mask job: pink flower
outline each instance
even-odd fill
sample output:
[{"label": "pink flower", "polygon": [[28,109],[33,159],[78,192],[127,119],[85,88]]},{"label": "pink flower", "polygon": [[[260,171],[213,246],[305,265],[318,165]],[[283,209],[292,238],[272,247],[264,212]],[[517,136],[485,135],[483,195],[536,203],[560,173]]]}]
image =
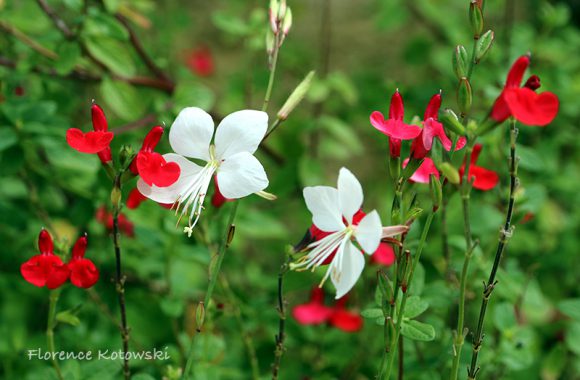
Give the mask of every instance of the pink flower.
[{"label": "pink flower", "polygon": [[[419,167],[413,174],[409,179],[412,182],[427,184],[430,182],[430,175],[433,174],[438,179],[440,178],[440,174],[434,163],[432,159],[428,158],[424,158],[423,161]],[[409,157],[403,161],[403,169],[407,166],[409,162]]]}]

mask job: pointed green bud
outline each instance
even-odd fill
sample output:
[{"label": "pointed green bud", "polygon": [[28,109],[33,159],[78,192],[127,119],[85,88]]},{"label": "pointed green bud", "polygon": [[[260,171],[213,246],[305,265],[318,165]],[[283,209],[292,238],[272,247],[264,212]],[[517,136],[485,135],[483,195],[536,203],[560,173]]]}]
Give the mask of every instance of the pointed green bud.
[{"label": "pointed green bud", "polygon": [[202,301],[201,300],[196,308],[195,314],[196,322],[196,328],[197,332],[201,332],[201,329],[204,323],[205,317],[205,309],[204,302]]},{"label": "pointed green bud", "polygon": [[124,170],[128,168],[135,156],[135,155],[134,151],[132,147],[128,145],[123,145],[120,150],[119,156],[122,170]]},{"label": "pointed green bud", "polygon": [[459,82],[457,90],[457,102],[460,110],[462,114],[468,113],[471,107],[472,101],[472,91],[470,83],[466,77],[462,77]]},{"label": "pointed green bud", "polygon": [[122,195],[121,190],[119,186],[114,186],[112,190],[110,195],[110,199],[112,204],[115,209],[119,209],[121,201]]},{"label": "pointed green bud", "polygon": [[313,77],[315,76],[315,71],[310,71],[307,75],[297,87],[293,91],[279,111],[277,115],[280,120],[286,120],[289,115],[300,103],[303,100],[311,86]]},{"label": "pointed green bud", "polygon": [[288,7],[285,15],[283,20],[282,27],[282,31],[285,36],[288,34],[290,29],[291,29],[292,23],[292,14],[291,9],[292,8]]},{"label": "pointed green bud", "polygon": [[475,63],[477,64],[480,62],[490,49],[493,43],[494,39],[494,31],[489,30],[484,33],[476,43],[475,58]]},{"label": "pointed green bud", "polygon": [[452,58],[452,62],[454,71],[458,79],[467,76],[469,59],[467,51],[463,45],[458,45],[455,49]]},{"label": "pointed green bud", "polygon": [[439,165],[439,168],[442,173],[449,182],[456,185],[460,183],[460,177],[458,172],[456,168],[452,166],[449,162],[444,162]]},{"label": "pointed green bud", "polygon": [[392,302],[393,297],[394,293],[392,285],[386,273],[381,270],[377,272],[378,278],[378,282],[379,288],[381,292],[383,295],[383,299],[387,302]]},{"label": "pointed green bud", "polygon": [[474,38],[477,39],[479,38],[483,30],[484,25],[483,12],[480,4],[475,0],[470,3],[469,15],[470,23]]},{"label": "pointed green bud", "polygon": [[432,207],[433,212],[436,212],[439,208],[442,202],[442,188],[440,180],[433,174],[431,174],[430,177],[430,188],[431,196],[433,204],[433,209]]},{"label": "pointed green bud", "polygon": [[458,119],[457,115],[450,109],[447,108],[441,112],[439,117],[439,121],[444,125],[445,129],[449,130],[461,136],[465,135],[465,128]]}]

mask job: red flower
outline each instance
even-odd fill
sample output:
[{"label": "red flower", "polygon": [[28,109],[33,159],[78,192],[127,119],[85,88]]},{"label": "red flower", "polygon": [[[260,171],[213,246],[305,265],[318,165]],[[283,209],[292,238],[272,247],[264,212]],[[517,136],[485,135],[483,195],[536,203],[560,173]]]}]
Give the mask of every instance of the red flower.
[{"label": "red flower", "polygon": [[[424,158],[423,161],[419,167],[413,174],[409,179],[412,182],[427,184],[430,182],[430,175],[433,174],[438,179],[440,178],[440,174],[433,161],[431,158]],[[407,166],[409,161],[409,157],[403,161],[403,169]]]},{"label": "red flower", "polygon": [[310,301],[307,303],[295,306],[292,311],[292,315],[300,324],[307,325],[314,325],[327,323],[346,332],[355,332],[360,330],[363,325],[363,320],[358,313],[351,312],[345,309],[345,304],[348,297],[343,297],[337,301],[333,309],[324,305],[324,292],[322,288],[316,287],[312,289]]},{"label": "red flower", "polygon": [[74,128],[67,129],[66,137],[67,143],[74,149],[83,153],[93,154],[97,153],[102,163],[106,164],[112,160],[110,144],[114,136],[113,133],[108,131],[107,122],[104,112],[97,104],[93,104],[91,108],[93,131],[83,133],[80,129]]},{"label": "red flower", "polygon": [[26,281],[36,286],[41,287],[46,286],[50,289],[56,289],[66,282],[69,276],[69,270],[66,264],[64,264],[60,258],[54,254],[54,247],[52,239],[48,231],[42,229],[39,235],[38,245],[40,254],[34,256],[25,263],[21,265],[21,274]]},{"label": "red flower", "polygon": [[538,94],[534,91],[540,87],[540,81],[538,77],[534,75],[529,78],[523,87],[520,87],[524,73],[530,63],[530,55],[524,55],[517,59],[512,66],[508,74],[504,88],[494,104],[491,113],[491,118],[497,122],[502,122],[511,116],[524,124],[532,126],[544,126],[550,123],[558,113],[559,103],[557,96],[550,92],[545,92]]},{"label": "red flower", "polygon": [[142,146],[136,157],[132,162],[129,169],[135,174],[139,174],[142,179],[150,186],[155,185],[159,187],[166,187],[171,185],[178,180],[180,173],[180,168],[178,164],[174,162],[167,163],[161,154],[154,152],[156,146],[160,140],[164,131],[161,126],[156,126],[151,129],[144,139]]},{"label": "red flower", "polygon": [[324,305],[324,292],[322,288],[316,287],[312,289],[310,301],[307,303],[298,305],[292,309],[292,314],[299,323],[304,325],[319,324],[327,322],[332,314],[332,309]]},{"label": "red flower", "polygon": [[214,64],[213,57],[210,50],[206,47],[201,47],[192,52],[187,59],[186,63],[192,72],[198,75],[203,77],[210,76],[214,71]]},{"label": "red flower", "polygon": [[80,237],[75,244],[72,250],[72,257],[68,264],[68,268],[70,269],[70,280],[73,285],[82,288],[90,288],[98,281],[99,275],[99,271],[91,260],[84,258],[87,245],[87,235],[85,235]]},{"label": "red flower", "polygon": [[[485,191],[491,190],[493,188],[497,185],[499,181],[499,177],[497,173],[493,171],[476,165],[477,160],[480,152],[482,148],[482,144],[476,144],[472,153],[471,158],[468,176],[469,180],[473,180],[473,187],[480,190]],[[462,179],[465,169],[465,161],[459,170],[459,174]]]},{"label": "red flower", "polygon": [[394,250],[391,244],[381,242],[379,247],[371,257],[371,263],[387,266],[391,266],[395,262],[396,258]]},{"label": "red flower", "polygon": [[[445,133],[443,126],[438,120],[438,114],[441,104],[441,94],[437,93],[431,98],[426,109],[424,116],[423,127],[419,136],[413,140],[411,147],[412,157],[416,159],[421,159],[425,157],[432,148],[434,138],[438,138],[445,150],[450,151],[452,147],[452,142]],[[460,150],[465,146],[466,142],[465,137],[460,137],[456,145],[455,150]]]},{"label": "red flower", "polygon": [[[102,206],[97,209],[95,216],[95,219],[103,225],[108,231],[112,231],[113,227],[113,215],[107,210],[105,206]],[[127,218],[125,214],[120,213],[118,217],[118,222],[119,230],[127,236],[130,237],[134,237],[134,226],[132,222]]]},{"label": "red flower", "polygon": [[391,157],[400,157],[401,140],[415,139],[421,132],[421,128],[417,126],[405,124],[403,121],[404,113],[404,107],[402,98],[397,88],[391,99],[389,111],[389,119],[386,120],[381,112],[375,111],[370,115],[370,123],[378,130],[389,137],[389,145]]}]

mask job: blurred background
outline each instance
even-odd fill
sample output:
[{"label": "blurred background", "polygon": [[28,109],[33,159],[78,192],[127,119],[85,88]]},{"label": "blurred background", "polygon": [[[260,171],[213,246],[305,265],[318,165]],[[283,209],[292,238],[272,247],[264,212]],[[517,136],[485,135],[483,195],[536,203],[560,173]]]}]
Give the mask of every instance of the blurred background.
[{"label": "blurred background", "polygon": [[[27,349],[44,348],[49,292],[23,281],[18,267],[36,253],[37,236],[42,226],[50,229],[63,249],[86,230],[90,239],[87,254],[101,270],[101,280],[89,291],[67,286],[62,292],[58,310],[74,309],[78,320],[57,325],[56,340],[58,350],[119,349],[118,313],[113,279],[115,264],[106,211],[111,185],[96,156],[83,155],[67,147],[64,135],[70,126],[89,131],[91,99],[103,107],[114,132],[113,155],[126,143],[138,149],[147,131],[155,125],[170,125],[178,111],[187,105],[204,108],[217,120],[238,109],[261,107],[269,75],[265,44],[267,1],[233,1],[69,0],[33,1],[0,0],[0,336],[0,379],[56,379],[49,361],[27,360]],[[196,338],[196,379],[230,379],[269,378],[278,324],[276,305],[278,272],[289,246],[299,242],[311,221],[303,201],[300,189],[308,185],[335,185],[339,167],[346,166],[360,179],[365,190],[365,210],[377,209],[387,224],[394,190],[388,174],[388,139],[369,125],[371,111],[388,112],[388,100],[397,87],[404,97],[406,120],[422,115],[429,98],[442,89],[444,107],[456,108],[451,55],[456,44],[472,45],[467,14],[469,1],[339,0],[289,1],[295,20],[281,50],[270,110],[270,119],[310,69],[318,72],[309,95],[257,153],[271,180],[268,190],[279,197],[274,203],[253,196],[241,201],[235,241],[227,254],[203,333]],[[542,89],[558,94],[562,106],[556,120],[545,128],[521,126],[518,144],[521,187],[517,192],[516,229],[500,271],[498,287],[488,313],[485,342],[480,357],[481,379],[580,379],[580,278],[578,249],[580,164],[578,135],[580,84],[580,1],[487,0],[485,7],[486,26],[495,32],[495,45],[473,73],[474,119],[483,119],[501,88],[510,65],[519,55],[532,52],[531,72],[542,77]],[[170,361],[132,361],[134,379],[170,378],[184,362],[190,336],[195,333],[194,307],[205,295],[215,244],[223,232],[229,204],[217,209],[208,204],[199,226],[202,237],[188,239],[176,225],[173,213],[148,200],[135,209],[124,208],[125,228],[122,240],[132,349],[168,349]],[[319,283],[323,273],[301,272],[286,275],[288,310],[286,351],[281,364],[281,379],[373,379],[383,351],[382,327],[369,318],[361,330],[350,334],[330,325],[302,326],[290,315],[292,307],[308,302],[310,289]],[[464,248],[460,200],[457,194],[449,200],[448,223],[451,260],[444,258],[438,217],[429,237],[414,289],[430,306],[418,319],[435,326],[436,338],[429,342],[408,341],[405,347],[405,379],[447,379],[452,356],[452,332],[457,312],[458,286],[454,273],[461,269]],[[472,191],[472,230],[481,243],[472,262],[467,295],[466,327],[474,329],[481,296],[481,284],[489,272],[507,199],[507,128],[499,128],[485,137],[478,164],[498,172],[501,184],[490,192]],[[120,379],[120,362],[104,361],[81,362],[69,360],[61,363],[67,379]],[[369,264],[345,306],[355,314],[373,305],[377,266]],[[415,184],[419,204],[429,205],[428,187]],[[409,234],[410,247],[417,243],[423,218],[419,219]],[[42,6],[47,4],[66,25],[58,29]],[[171,150],[166,138],[156,150],[163,153]],[[466,364],[471,353],[468,335],[463,360]],[[135,186],[132,181],[125,186],[125,196]],[[329,283],[326,304],[333,305]]]}]

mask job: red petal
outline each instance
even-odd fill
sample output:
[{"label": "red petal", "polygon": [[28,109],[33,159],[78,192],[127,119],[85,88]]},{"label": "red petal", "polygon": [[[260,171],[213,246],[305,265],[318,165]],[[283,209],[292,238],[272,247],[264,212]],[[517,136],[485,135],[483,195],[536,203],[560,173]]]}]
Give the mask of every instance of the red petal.
[{"label": "red petal", "polygon": [[74,149],[83,153],[93,154],[102,151],[108,147],[114,136],[112,132],[92,131],[84,133],[80,130],[75,128],[67,129],[66,137],[67,143]]},{"label": "red petal", "polygon": [[541,83],[540,78],[536,75],[531,75],[527,80],[524,86],[534,91],[541,87]]},{"label": "red petal", "polygon": [[300,305],[293,308],[292,313],[293,316],[299,323],[304,325],[319,324],[326,322],[330,317],[333,313],[333,310],[319,303],[315,302],[312,302]]},{"label": "red petal", "polygon": [[424,120],[428,120],[428,119],[432,118],[436,120],[438,119],[438,114],[441,103],[442,98],[440,93],[433,95],[428,104],[424,115]]},{"label": "red petal", "polygon": [[476,177],[473,183],[473,187],[479,190],[486,191],[493,189],[497,185],[499,181],[499,177],[497,173],[493,171],[486,169],[482,167],[472,165],[469,171],[469,175],[470,179]]},{"label": "red petal", "polygon": [[472,164],[470,165],[475,165],[477,162],[478,158],[483,146],[481,145],[483,144],[476,144],[473,149],[470,162]]},{"label": "red petal", "polygon": [[402,97],[397,89],[393,95],[391,99],[389,110],[389,119],[402,120],[403,120],[404,114],[404,106]]},{"label": "red petal", "polygon": [[521,81],[522,83],[523,76],[526,70],[530,63],[530,57],[527,55],[523,55],[516,60],[510,69],[507,76],[505,87],[508,88],[516,88],[520,87]]},{"label": "red petal", "polygon": [[92,119],[93,129],[95,131],[103,131],[103,132],[108,130],[108,125],[104,112],[101,107],[96,104],[93,104],[91,108]]},{"label": "red petal", "polygon": [[219,186],[217,180],[217,176],[215,176],[214,179],[214,193],[212,197],[211,203],[215,208],[219,208],[226,202],[231,201],[231,199],[225,198],[221,192],[220,193]]},{"label": "red petal", "polygon": [[83,258],[85,254],[87,246],[87,238],[86,233],[85,235],[78,238],[72,250],[72,258]]},{"label": "red petal", "polygon": [[385,121],[384,117],[382,113],[378,111],[375,111],[371,113],[370,118],[371,125],[374,127],[378,130],[384,133],[383,131],[384,127]]},{"label": "red petal", "polygon": [[83,258],[79,259],[74,259],[69,262],[68,266],[70,270],[70,279],[72,284],[78,287],[83,288],[89,288],[97,282],[99,278],[99,271],[91,260]]},{"label": "red petal", "polygon": [[506,90],[503,90],[502,92],[495,101],[491,113],[491,118],[498,122],[504,122],[507,118],[511,116],[511,112],[509,107],[505,100],[505,94]]},{"label": "red petal", "polygon": [[164,132],[164,131],[163,127],[159,126],[154,126],[148,133],[145,138],[142,146],[141,151],[152,152],[155,148],[160,140]]},{"label": "red petal", "polygon": [[340,309],[335,311],[330,318],[330,324],[346,332],[355,332],[361,330],[363,325],[363,319],[359,314]]},{"label": "red petal", "polygon": [[391,244],[381,242],[378,249],[375,251],[371,257],[371,262],[374,263],[386,266],[390,266],[394,263],[396,258],[394,250]]},{"label": "red petal", "polygon": [[36,286],[41,287],[46,286],[51,289],[57,288],[67,280],[69,271],[66,265],[64,265],[59,257],[55,255],[35,255],[28,261],[21,265],[21,274],[26,281]]},{"label": "red petal", "polygon": [[54,246],[52,238],[48,231],[46,229],[42,229],[39,235],[38,246],[39,246],[39,250],[41,254],[53,254],[54,250]]},{"label": "red petal", "polygon": [[525,88],[513,89],[505,91],[505,100],[509,107],[515,119],[526,125],[533,126],[544,126],[552,122],[558,113],[559,103],[557,96],[550,92],[545,92],[538,94],[532,90],[524,87]]},{"label": "red petal", "polygon": [[402,142],[400,139],[396,139],[391,137],[390,139],[389,137],[389,148],[390,156],[394,158],[399,158],[401,149]]},{"label": "red petal", "polygon": [[133,188],[135,189],[132,189],[128,196],[126,203],[127,208],[131,209],[135,209],[138,208],[141,203],[147,199],[137,188]]},{"label": "red petal", "polygon": [[467,143],[467,139],[465,137],[461,136],[457,141],[456,143],[455,150],[456,151],[463,149]]},{"label": "red petal", "polygon": [[324,303],[324,291],[322,288],[318,287],[314,287],[311,291],[311,295],[310,299],[311,303],[315,303],[322,304]]},{"label": "red petal", "polygon": [[137,166],[140,177],[150,186],[155,185],[159,187],[166,187],[171,185],[178,180],[180,173],[180,168],[178,164],[174,162],[167,162],[160,154],[153,152],[149,152],[151,153],[140,151],[137,156]]},{"label": "red petal", "polygon": [[416,138],[420,134],[422,129],[419,126],[407,124],[400,120],[389,119],[379,128],[375,127],[388,136],[394,138],[402,140],[407,140]]},{"label": "red petal", "polygon": [[[430,181],[430,176],[432,173],[435,177],[439,179],[440,175],[439,172],[431,158],[425,158],[417,170],[412,175],[409,180],[412,182],[428,184]],[[408,165],[409,160],[408,158],[403,161],[403,169]]]}]

